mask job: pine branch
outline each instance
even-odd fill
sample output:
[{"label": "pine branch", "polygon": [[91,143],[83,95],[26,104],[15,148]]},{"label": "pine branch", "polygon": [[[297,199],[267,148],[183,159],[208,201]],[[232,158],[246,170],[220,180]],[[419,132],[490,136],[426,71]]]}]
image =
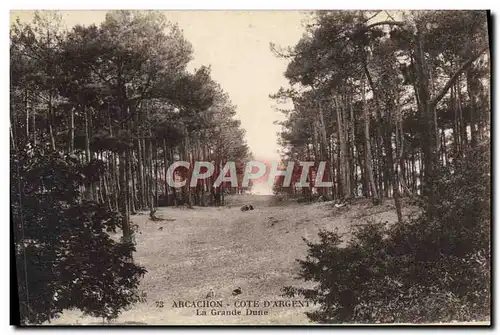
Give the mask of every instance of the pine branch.
[{"label": "pine branch", "polygon": [[462,65],[451,77],[446,84],[436,96],[431,100],[430,105],[435,107],[437,104],[444,96],[450,88],[456,81],[460,75],[464,71],[476,60],[486,51],[490,48],[488,47],[484,47],[480,52],[469,59],[469,60],[462,64]]},{"label": "pine branch", "polygon": [[363,30],[368,30],[377,26],[384,25],[389,25],[404,26],[405,24],[404,22],[400,21],[395,21],[388,20],[384,21],[380,21],[369,25],[364,28]]}]

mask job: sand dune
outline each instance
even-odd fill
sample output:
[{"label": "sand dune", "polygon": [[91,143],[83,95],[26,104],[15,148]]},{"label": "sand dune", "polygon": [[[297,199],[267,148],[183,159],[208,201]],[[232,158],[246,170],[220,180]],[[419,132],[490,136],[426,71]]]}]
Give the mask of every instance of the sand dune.
[{"label": "sand dune", "polygon": [[[352,226],[373,219],[393,222],[397,218],[390,201],[374,208],[369,201],[360,201],[345,209],[336,209],[329,203],[299,204],[291,200],[285,204],[276,205],[270,196],[246,195],[228,197],[227,206],[218,208],[196,207],[192,210],[176,208],[159,208],[156,215],[166,218],[175,218],[175,221],[152,222],[148,220],[148,215],[136,215],[131,218],[143,234],[137,234],[137,252],[134,257],[136,261],[147,268],[148,272],[143,279],[140,289],[147,294],[147,302],[134,305],[130,310],[123,312],[114,324],[308,324],[308,320],[304,312],[315,307],[275,307],[263,308],[264,301],[276,301],[283,300],[281,288],[288,285],[306,285],[301,280],[295,279],[298,268],[295,260],[305,258],[306,246],[301,237],[314,240],[319,229],[337,229],[342,233],[348,234]],[[212,308],[176,308],[174,303],[181,301],[203,301],[211,288],[215,294],[214,301],[222,301],[224,308],[214,308],[220,311],[233,311],[236,301],[260,301],[260,307],[250,311],[267,310],[267,315],[246,315],[246,308],[238,308],[243,315],[210,315]],[[95,324],[103,321],[90,317],[83,317],[79,311],[66,311],[60,319],[54,320],[53,324]],[[251,203],[256,210],[243,212],[239,209],[241,204]],[[231,291],[240,286],[243,293],[235,297]],[[197,315],[197,310],[205,310],[208,315]],[[162,225],[164,230],[157,230]]]}]

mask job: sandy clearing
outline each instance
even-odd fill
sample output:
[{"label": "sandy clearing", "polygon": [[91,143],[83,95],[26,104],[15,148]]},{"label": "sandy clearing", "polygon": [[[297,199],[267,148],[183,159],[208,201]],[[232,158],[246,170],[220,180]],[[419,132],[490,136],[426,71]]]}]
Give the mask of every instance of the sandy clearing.
[{"label": "sandy clearing", "polygon": [[[213,208],[197,207],[191,210],[176,208],[158,208],[157,215],[164,218],[175,218],[175,221],[152,222],[148,220],[148,215],[136,215],[131,218],[142,234],[137,234],[137,252],[134,256],[136,262],[146,267],[148,272],[142,280],[140,289],[147,293],[147,302],[134,305],[130,310],[123,312],[114,324],[242,324],[309,324],[304,312],[313,308],[262,307],[264,301],[284,300],[281,290],[284,285],[305,285],[302,281],[295,278],[298,268],[295,260],[305,258],[306,246],[302,237],[315,240],[319,229],[337,229],[342,233],[348,233],[354,223],[358,224],[374,219],[392,222],[396,217],[391,205],[372,206],[369,202],[360,202],[348,209],[334,209],[329,203],[301,204],[289,202],[285,205],[270,206],[270,196],[235,196],[227,199],[228,207]],[[211,308],[198,308],[207,312],[206,316],[197,315],[196,308],[173,308],[174,301],[203,300],[211,288],[215,291],[215,300],[221,300],[224,307],[216,310],[233,310],[236,300],[260,301],[261,307],[254,310],[267,310],[269,315],[239,315],[234,316],[210,315]],[[80,312],[71,310],[66,312],[52,324],[91,324],[102,323],[100,319],[82,316]],[[238,208],[244,203],[250,203],[255,206],[255,211],[241,212]],[[236,298],[230,294],[238,286],[244,292]],[[163,308],[157,307],[157,302],[163,302]],[[246,308],[237,308],[245,314]],[[162,231],[157,230],[160,226],[164,227]]]}]

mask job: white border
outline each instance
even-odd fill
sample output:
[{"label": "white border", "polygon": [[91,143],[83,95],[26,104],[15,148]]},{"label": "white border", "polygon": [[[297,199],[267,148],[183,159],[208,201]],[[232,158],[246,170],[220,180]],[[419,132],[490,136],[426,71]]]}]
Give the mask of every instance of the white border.
[{"label": "white border", "polygon": [[468,1],[461,0],[451,1],[435,1],[429,0],[415,1],[411,3],[399,1],[374,1],[352,0],[344,2],[327,0],[311,0],[305,1],[301,0],[275,1],[264,0],[226,1],[217,0],[213,1],[193,0],[176,1],[168,0],[159,2],[150,0],[140,1],[132,1],[128,0],[112,2],[108,1],[90,0],[83,3],[73,4],[67,1],[59,0],[46,0],[42,2],[23,0],[25,1],[17,1],[8,8],[15,9],[110,9],[114,8],[131,9],[176,9],[180,10],[207,9],[237,9],[241,10],[258,9],[278,10],[313,9],[391,9],[395,10],[400,9],[485,9],[492,8],[493,2],[484,0]]}]

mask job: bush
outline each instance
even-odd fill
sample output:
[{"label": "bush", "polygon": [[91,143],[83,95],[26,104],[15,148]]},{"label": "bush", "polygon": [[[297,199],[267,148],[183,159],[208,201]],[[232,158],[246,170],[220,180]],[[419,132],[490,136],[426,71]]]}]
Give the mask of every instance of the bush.
[{"label": "bush", "polygon": [[65,309],[78,308],[86,314],[110,320],[117,317],[121,310],[140,299],[136,291],[140,278],[147,270],[132,263],[128,257],[135,249],[132,244],[124,244],[115,242],[108,233],[120,226],[121,220],[119,213],[109,211],[104,205],[81,199],[80,186],[88,182],[84,173],[87,167],[81,165],[76,158],[55,153],[43,153],[36,149],[31,149],[12,154],[11,161],[11,214],[15,238],[16,262],[21,323],[39,324],[56,317]]},{"label": "bush", "polygon": [[285,295],[293,296],[298,294],[318,304],[319,310],[307,314],[312,321],[323,323],[375,323],[392,322],[408,323],[466,321],[489,318],[490,300],[490,185],[489,147],[484,146],[474,151],[467,152],[463,158],[441,170],[434,184],[434,198],[438,200],[433,209],[435,214],[431,219],[424,204],[420,215],[388,227],[381,224],[371,224],[357,229],[345,247],[341,247],[342,237],[335,232],[320,231],[318,244],[306,240],[309,250],[305,260],[299,260],[301,268],[300,278],[318,284],[312,289],[289,287],[284,288]]}]

